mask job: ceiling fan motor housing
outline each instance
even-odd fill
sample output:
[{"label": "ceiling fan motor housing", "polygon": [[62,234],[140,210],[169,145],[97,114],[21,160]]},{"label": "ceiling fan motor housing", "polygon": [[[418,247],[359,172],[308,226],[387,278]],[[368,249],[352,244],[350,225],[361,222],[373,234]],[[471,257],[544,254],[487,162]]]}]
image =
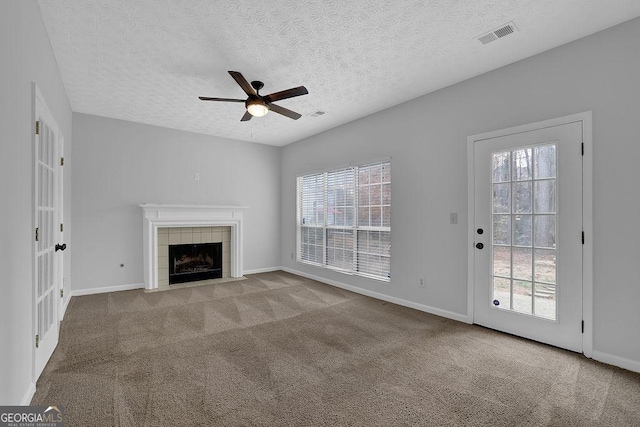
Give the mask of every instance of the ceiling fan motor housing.
[{"label": "ceiling fan motor housing", "polygon": [[264,83],[260,81],[252,81],[251,85],[254,89],[256,91],[256,95],[249,95],[245,103],[246,109],[252,115],[256,117],[261,117],[267,114],[269,110],[269,105],[258,92],[264,87]]},{"label": "ceiling fan motor housing", "polygon": [[266,102],[259,96],[249,96],[245,103],[246,108],[249,113],[254,116],[259,117],[266,115],[269,110],[269,106],[267,102]]},{"label": "ceiling fan motor housing", "polygon": [[260,81],[253,81],[252,80],[251,85],[258,93],[264,86],[264,83]]}]

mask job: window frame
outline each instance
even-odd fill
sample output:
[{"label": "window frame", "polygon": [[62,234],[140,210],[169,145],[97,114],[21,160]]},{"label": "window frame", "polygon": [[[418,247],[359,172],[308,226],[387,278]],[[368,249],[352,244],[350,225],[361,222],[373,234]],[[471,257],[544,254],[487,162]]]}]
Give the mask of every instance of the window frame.
[{"label": "window frame", "polygon": [[[296,262],[323,268],[349,275],[355,275],[390,283],[391,269],[391,169],[391,158],[386,159],[338,168],[329,169],[319,172],[303,174],[296,176]],[[343,173],[348,169],[353,175],[353,206],[352,225],[337,224],[329,224],[329,175]],[[322,224],[307,225],[303,224],[303,180],[321,174],[323,182],[322,205],[323,213]],[[388,168],[388,181],[384,181],[382,176],[379,183],[381,187],[380,204],[371,204],[371,198],[366,205],[360,205],[360,192],[359,171],[364,168],[384,167]],[[328,249],[338,250],[342,248],[329,246],[329,233],[343,230],[351,233],[352,249],[351,268],[329,264],[328,255]],[[322,229],[322,261],[319,262],[303,258],[302,248],[304,244],[302,237],[304,228]],[[373,252],[360,250],[358,242],[359,238],[359,232],[372,232],[388,233],[389,247],[387,253]],[[388,258],[388,271],[380,275],[360,270],[360,255],[364,255]],[[369,209],[369,223],[371,219],[371,207],[380,206],[380,225],[359,225],[359,210],[361,206]],[[383,214],[385,207],[389,209],[389,218],[388,225],[382,225],[386,223]],[[388,196],[386,200],[382,189],[384,184],[388,185]],[[308,200],[317,200],[317,194],[313,193]],[[362,184],[372,188],[375,183]]]}]

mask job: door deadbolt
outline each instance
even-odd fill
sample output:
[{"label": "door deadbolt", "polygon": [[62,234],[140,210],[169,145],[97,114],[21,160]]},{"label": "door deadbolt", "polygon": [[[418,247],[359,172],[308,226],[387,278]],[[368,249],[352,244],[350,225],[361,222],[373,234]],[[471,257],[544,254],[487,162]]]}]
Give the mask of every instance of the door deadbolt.
[{"label": "door deadbolt", "polygon": [[478,228],[477,231],[478,234],[482,235],[484,232],[482,228]]},{"label": "door deadbolt", "polygon": [[475,245],[477,249],[483,249],[484,246],[483,243],[478,243]]}]

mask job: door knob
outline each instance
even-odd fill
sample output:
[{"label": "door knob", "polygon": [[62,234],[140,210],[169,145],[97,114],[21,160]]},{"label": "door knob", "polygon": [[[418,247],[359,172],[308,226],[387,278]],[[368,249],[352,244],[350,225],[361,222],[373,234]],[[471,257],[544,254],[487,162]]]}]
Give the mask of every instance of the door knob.
[{"label": "door knob", "polygon": [[475,245],[477,249],[483,249],[484,246],[483,243],[478,243]]},{"label": "door knob", "polygon": [[67,246],[65,242],[64,244],[60,245],[61,244],[57,244],[56,243],[55,248],[56,253],[58,250],[64,251],[65,250]]}]

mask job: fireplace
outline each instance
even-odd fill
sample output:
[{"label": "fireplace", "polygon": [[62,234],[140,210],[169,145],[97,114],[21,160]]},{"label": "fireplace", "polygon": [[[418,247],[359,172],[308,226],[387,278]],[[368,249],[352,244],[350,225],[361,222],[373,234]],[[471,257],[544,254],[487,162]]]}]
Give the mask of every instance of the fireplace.
[{"label": "fireplace", "polygon": [[169,285],[173,284],[219,278],[222,278],[222,242],[216,243],[182,244],[169,245]]},{"label": "fireplace", "polygon": [[[143,212],[143,238],[144,284],[145,290],[151,291],[169,285],[168,274],[168,244],[208,243],[223,240],[223,278],[227,275],[232,278],[240,278],[243,274],[243,211],[249,207],[242,206],[181,205],[177,204],[150,204],[144,203],[140,205]],[[168,236],[168,242],[163,241],[164,237],[160,234],[160,230],[168,228],[172,230],[179,229],[186,232],[191,227],[192,235],[180,232],[180,240],[177,240],[177,234],[172,237],[170,232]],[[227,227],[229,231],[222,233],[225,238],[206,240],[205,235],[213,234],[214,227]],[[205,229],[211,226],[211,230]]]}]

